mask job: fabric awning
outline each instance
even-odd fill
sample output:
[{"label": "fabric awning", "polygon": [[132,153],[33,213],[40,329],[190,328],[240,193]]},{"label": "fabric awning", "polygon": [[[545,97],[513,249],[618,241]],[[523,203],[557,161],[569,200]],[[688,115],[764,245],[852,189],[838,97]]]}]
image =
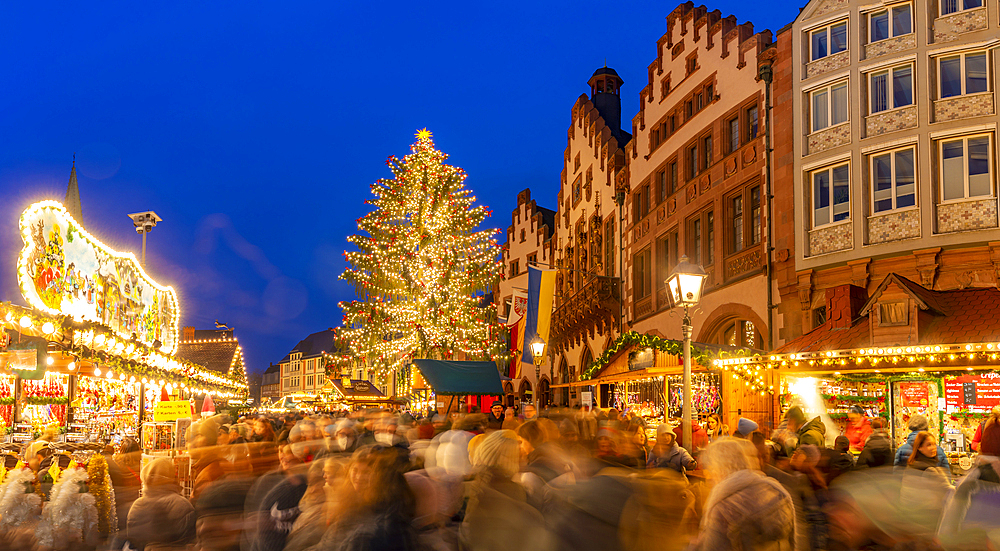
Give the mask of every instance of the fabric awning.
[{"label": "fabric awning", "polygon": [[503,395],[503,388],[496,363],[491,361],[452,361],[420,359],[412,362],[428,384],[437,395]]}]

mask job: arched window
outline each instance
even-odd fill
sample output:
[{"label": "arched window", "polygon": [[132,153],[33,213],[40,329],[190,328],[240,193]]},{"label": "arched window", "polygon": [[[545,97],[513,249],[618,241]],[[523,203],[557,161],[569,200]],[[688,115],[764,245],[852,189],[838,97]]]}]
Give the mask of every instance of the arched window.
[{"label": "arched window", "polygon": [[751,321],[738,319],[725,324],[720,335],[720,340],[719,344],[731,346],[754,348],[759,348],[762,344],[762,339],[760,333]]}]

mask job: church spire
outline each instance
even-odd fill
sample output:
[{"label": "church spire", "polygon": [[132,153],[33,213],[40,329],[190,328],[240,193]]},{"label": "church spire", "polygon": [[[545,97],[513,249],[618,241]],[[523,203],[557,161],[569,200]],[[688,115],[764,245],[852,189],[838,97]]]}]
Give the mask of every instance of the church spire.
[{"label": "church spire", "polygon": [[82,224],[82,211],[78,184],[75,167],[75,152],[73,158],[73,163],[65,197],[64,205],[70,214],[76,221],[77,223]]}]

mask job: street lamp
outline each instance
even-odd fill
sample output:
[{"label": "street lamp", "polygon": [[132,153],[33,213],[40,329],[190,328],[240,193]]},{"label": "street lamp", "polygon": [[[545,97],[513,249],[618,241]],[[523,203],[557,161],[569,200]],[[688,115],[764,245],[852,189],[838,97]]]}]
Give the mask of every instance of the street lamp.
[{"label": "street lamp", "polygon": [[129,214],[128,217],[132,220],[137,233],[142,234],[142,265],[145,269],[146,259],[146,236],[162,219],[153,211]]},{"label": "street lamp", "polygon": [[534,399],[536,411],[540,411],[540,367],[543,361],[544,357],[545,342],[540,337],[536,337],[530,344],[533,360],[535,367],[536,376],[534,392]]},{"label": "street lamp", "polygon": [[[689,308],[697,305],[701,297],[707,275],[702,266],[690,263],[686,255],[681,257],[679,262],[666,281],[667,290],[670,298],[672,307],[684,307],[684,313],[682,321],[684,375],[683,376],[683,402],[682,435],[684,447],[689,451],[693,451],[692,432],[692,401],[691,396],[692,378],[691,355],[690,351],[692,327],[689,315]],[[664,422],[667,422],[667,407],[666,378],[665,376],[664,409]]]}]

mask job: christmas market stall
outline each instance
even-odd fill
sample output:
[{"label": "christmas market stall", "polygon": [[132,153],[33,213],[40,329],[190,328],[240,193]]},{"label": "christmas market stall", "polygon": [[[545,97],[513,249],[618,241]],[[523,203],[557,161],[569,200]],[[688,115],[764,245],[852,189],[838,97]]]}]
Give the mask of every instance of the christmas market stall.
[{"label": "christmas market stall", "polygon": [[[487,403],[503,395],[504,391],[496,361],[454,361],[419,359],[413,360],[407,371],[407,385],[401,396],[409,396],[409,409],[414,412],[424,412],[432,410],[442,414],[458,411],[460,402],[455,403],[455,397],[465,397],[468,404],[470,396],[477,404]],[[443,400],[446,395],[448,400]]]},{"label": "christmas market stall", "polygon": [[137,437],[141,422],[150,417],[158,401],[183,394],[189,397],[210,395],[222,399],[246,394],[246,383],[175,357],[179,330],[179,306],[176,292],[151,280],[131,253],[114,252],[84,230],[59,203],[47,201],[31,205],[21,216],[20,229],[24,245],[17,262],[17,280],[28,307],[0,303],[0,416],[16,435],[51,430],[67,441],[116,441],[126,436]]},{"label": "christmas market stall", "polygon": [[[611,343],[604,353],[583,370],[578,381],[553,385],[553,387],[577,387],[582,389],[581,396],[592,397],[594,406],[633,412],[643,417],[651,434],[655,434],[655,427],[664,420],[664,407],[668,419],[680,419],[683,406],[683,383],[682,342],[653,335],[628,332]],[[723,367],[712,363],[721,358],[744,359],[760,353],[749,349],[692,343],[692,399],[693,413],[701,424],[712,414],[718,415],[724,424],[733,423],[741,416],[749,417],[766,428],[772,418],[769,373],[735,366]]]},{"label": "christmas market stall", "polygon": [[334,391],[334,402],[345,404],[349,410],[385,407],[394,403],[392,397],[386,395],[370,381],[346,378],[331,380]]},{"label": "christmas market stall", "polygon": [[[878,418],[884,419],[897,447],[909,438],[908,422],[916,415],[923,415],[949,457],[956,475],[972,466],[975,451],[970,444],[979,423],[1000,402],[1000,289],[976,288],[936,292],[898,275],[890,274],[868,296],[864,288],[848,285],[826,289],[826,322],[769,354],[750,358],[746,364],[756,369],[773,369],[780,377],[779,407],[782,415],[792,406],[800,406],[810,419],[820,415],[826,425],[828,442],[851,427],[862,427]],[[719,365],[734,365],[733,360],[721,360]],[[851,441],[855,452],[864,444]]]}]

